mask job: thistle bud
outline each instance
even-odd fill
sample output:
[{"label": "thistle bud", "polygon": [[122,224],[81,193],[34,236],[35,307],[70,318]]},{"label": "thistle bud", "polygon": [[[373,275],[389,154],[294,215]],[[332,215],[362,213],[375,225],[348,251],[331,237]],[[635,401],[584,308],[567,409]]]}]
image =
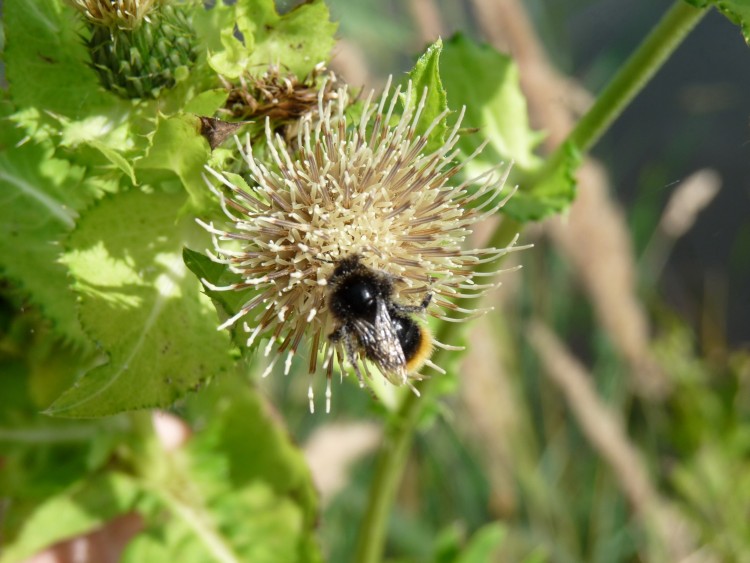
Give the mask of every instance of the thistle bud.
[{"label": "thistle bud", "polygon": [[89,32],[86,42],[90,55],[92,68],[97,72],[101,83],[105,88],[124,98],[157,98],[164,88],[171,88],[187,74],[197,58],[196,39],[190,20],[187,6],[170,3],[165,0],[67,0],[84,16]]}]

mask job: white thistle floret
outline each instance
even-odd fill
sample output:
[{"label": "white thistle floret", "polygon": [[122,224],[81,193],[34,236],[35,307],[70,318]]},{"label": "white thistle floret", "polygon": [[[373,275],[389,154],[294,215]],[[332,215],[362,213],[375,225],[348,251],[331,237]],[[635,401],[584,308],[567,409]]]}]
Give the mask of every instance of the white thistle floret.
[{"label": "white thistle floret", "polygon": [[[451,317],[449,312],[474,313],[458,307],[456,300],[482,294],[494,285],[474,282],[476,264],[494,261],[517,248],[514,241],[506,248],[465,249],[464,244],[474,224],[496,213],[510,196],[501,193],[509,168],[500,176],[494,169],[455,186],[450,181],[482,148],[459,164],[457,145],[463,110],[439,149],[424,153],[430,132],[446,117],[447,111],[436,117],[422,136],[416,132],[426,101],[426,91],[414,106],[415,93],[410,83],[403,93],[399,85],[391,94],[390,82],[378,102],[371,94],[364,103],[359,123],[352,127],[345,112],[348,105],[347,87],[341,87],[336,98],[325,103],[321,97],[316,114],[303,118],[294,149],[273,132],[269,119],[265,125],[269,163],[254,159],[249,139],[242,151],[253,187],[238,186],[221,173],[207,169],[220,183],[219,189],[207,180],[232,224],[224,229],[199,221],[212,235],[215,247],[211,257],[242,277],[242,282],[219,288],[204,280],[205,286],[215,290],[257,289],[249,300],[218,328],[227,328],[244,318],[249,345],[261,336],[270,338],[279,355],[288,352],[287,366],[303,340],[310,342],[309,373],[317,371],[319,349],[323,347],[324,369],[330,381],[334,364],[333,353],[342,366],[346,357],[341,345],[327,339],[335,325],[328,311],[326,283],[338,260],[357,253],[365,266],[395,276],[397,302],[417,305],[429,291],[435,296],[427,314],[447,321],[464,320]],[[403,101],[404,112],[397,118],[395,112],[399,100]]]},{"label": "white thistle floret", "polygon": [[132,30],[139,26],[144,19],[148,22],[148,13],[157,5],[162,3],[166,0],[65,0],[71,5],[80,11],[88,21],[98,26]]}]

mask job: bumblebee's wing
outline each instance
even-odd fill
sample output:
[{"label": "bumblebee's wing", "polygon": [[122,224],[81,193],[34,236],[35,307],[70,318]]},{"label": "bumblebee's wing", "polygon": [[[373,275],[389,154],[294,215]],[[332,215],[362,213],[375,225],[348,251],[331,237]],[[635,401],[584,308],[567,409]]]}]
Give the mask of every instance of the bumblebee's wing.
[{"label": "bumblebee's wing", "polygon": [[406,368],[405,370],[406,360],[384,300],[377,299],[376,315],[373,323],[359,319],[354,320],[353,325],[361,345],[365,351],[367,358],[374,362],[389,381],[396,385],[402,385],[407,381]]}]

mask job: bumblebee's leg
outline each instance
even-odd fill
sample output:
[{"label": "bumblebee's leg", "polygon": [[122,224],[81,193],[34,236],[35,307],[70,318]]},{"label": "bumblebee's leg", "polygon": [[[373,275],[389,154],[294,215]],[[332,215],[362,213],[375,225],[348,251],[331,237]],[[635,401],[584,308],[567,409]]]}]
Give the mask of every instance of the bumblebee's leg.
[{"label": "bumblebee's leg", "polygon": [[414,306],[409,306],[396,303],[392,303],[391,306],[397,312],[410,314],[413,313],[420,313],[424,311],[429,305],[432,299],[433,295],[431,292],[426,294],[423,300],[420,305]]},{"label": "bumblebee's leg", "polygon": [[365,382],[357,361],[357,351],[352,336],[351,330],[349,330],[345,324],[335,330],[329,337],[334,342],[343,341],[346,354],[350,364],[353,368],[358,379],[361,387],[366,387]]}]

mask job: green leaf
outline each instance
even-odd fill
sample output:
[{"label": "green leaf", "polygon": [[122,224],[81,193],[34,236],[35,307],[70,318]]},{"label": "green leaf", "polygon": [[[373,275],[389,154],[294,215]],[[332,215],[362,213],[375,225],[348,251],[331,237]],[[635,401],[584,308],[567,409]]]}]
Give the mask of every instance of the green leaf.
[{"label": "green leaf", "polygon": [[575,198],[577,184],[575,174],[582,160],[581,154],[573,144],[568,142],[564,147],[565,155],[561,165],[549,176],[534,181],[532,189],[523,190],[522,186],[506,204],[502,211],[520,222],[540,220],[550,215],[561,212],[568,208]]},{"label": "green leaf", "polygon": [[750,45],[750,2],[747,0],[711,0],[708,2],[705,1],[700,4],[693,4],[700,8],[709,3],[714,5],[721,12],[733,23],[739,26],[746,42]]},{"label": "green leaf", "polygon": [[100,88],[94,72],[87,64],[88,54],[78,33],[83,29],[75,11],[58,0],[7,0],[3,5],[4,15],[3,21],[7,40],[4,56],[7,80],[12,98],[18,107],[33,106],[74,118],[90,116],[96,109],[117,103],[117,99]]},{"label": "green leaf", "polygon": [[236,21],[235,10],[235,6],[224,2],[215,2],[210,8],[194,10],[191,15],[191,19],[192,25],[200,42],[208,53],[222,50],[222,37],[227,30],[233,30]]},{"label": "green leaf", "polygon": [[571,147],[568,153],[570,157],[559,174],[531,190],[531,183],[523,182],[541,168],[542,161],[534,152],[542,135],[532,130],[528,121],[526,101],[520,89],[518,68],[510,58],[485,45],[478,45],[459,33],[445,44],[440,61],[440,74],[447,93],[449,106],[455,110],[465,106],[466,110],[462,127],[479,129],[476,133],[465,133],[459,144],[465,156],[470,155],[486,141],[487,145],[479,156],[467,165],[466,170],[470,176],[481,174],[503,162],[514,162],[510,179],[512,183],[517,177],[522,182],[516,195],[503,207],[503,212],[522,222],[539,219],[567,208],[575,197],[575,185],[572,179],[572,172],[577,165],[576,151]]},{"label": "green leaf", "polygon": [[225,89],[213,89],[202,92],[187,102],[184,109],[185,113],[191,113],[204,116],[212,116],[220,108],[225,104],[229,92]]},{"label": "green leaf", "polygon": [[[219,385],[209,387],[205,393],[192,399],[193,404],[211,404],[215,418],[210,426],[190,444],[196,470],[216,486],[217,499],[223,504],[228,500],[224,496],[230,491],[240,491],[247,495],[243,502],[249,503],[253,511],[258,511],[257,522],[250,526],[245,525],[253,519],[245,516],[238,525],[239,520],[231,516],[237,509],[246,510],[238,506],[228,515],[227,531],[243,544],[244,561],[310,561],[319,559],[314,534],[318,515],[317,496],[307,464],[300,450],[292,444],[285,430],[275,420],[259,393],[238,377],[223,379]],[[252,486],[257,483],[263,483],[263,489]],[[275,513],[273,506],[282,508]],[[261,515],[266,510],[269,516]]]},{"label": "green leaf", "polygon": [[0,563],[11,563],[23,561],[37,552],[58,542],[92,531],[118,515],[126,512],[132,508],[138,497],[139,489],[130,477],[115,473],[108,473],[87,481],[80,481],[64,492],[49,499],[38,507],[26,521],[19,535],[13,543],[5,547]]},{"label": "green leaf", "polygon": [[462,128],[479,128],[478,134],[466,134],[461,142],[461,147],[468,156],[486,140],[490,142],[478,160],[484,170],[488,164],[496,164],[504,159],[513,161],[523,169],[532,169],[540,165],[541,159],[533,153],[540,139],[540,134],[532,130],[528,122],[526,102],[519,85],[518,68],[510,57],[498,52],[488,45],[480,45],[458,33],[445,44],[440,61],[440,74],[448,96],[448,105],[456,111],[465,106],[466,110]]},{"label": "green leaf", "polygon": [[503,541],[506,535],[506,529],[499,523],[491,523],[484,526],[473,535],[469,543],[460,555],[455,561],[455,563],[482,563],[493,560],[493,554]]},{"label": "green leaf", "polygon": [[8,135],[0,135],[0,146],[6,145],[0,156],[0,266],[7,277],[17,284],[54,324],[59,333],[72,342],[85,346],[89,341],[81,330],[75,309],[75,297],[69,289],[69,280],[66,268],[58,262],[61,252],[60,243],[75,224],[77,213],[96,197],[98,191],[89,183],[83,181],[83,168],[71,166],[67,161],[54,158],[51,147],[29,142],[21,146],[12,146],[13,140],[7,129]]},{"label": "green leaf", "polygon": [[[292,498],[303,509],[305,525],[313,527],[317,516],[317,495],[311,480],[309,469],[300,450],[291,443],[285,430],[274,421],[268,405],[262,399],[258,392],[248,386],[247,382],[238,377],[228,378],[208,390],[206,396],[199,398],[214,405],[214,415],[218,417],[214,426],[192,443],[195,454],[211,458],[221,455],[227,464],[222,480],[234,487],[243,487],[260,480],[270,485],[274,493]],[[229,396],[232,400],[221,400]]]},{"label": "green leaf", "polygon": [[[242,75],[248,67],[248,62],[250,55],[250,51],[240,39],[235,36],[233,29],[226,29],[221,32],[220,36],[222,48],[209,57],[208,62],[212,69],[218,74],[228,78],[235,79]],[[245,37],[246,41],[252,37]]]},{"label": "green leaf", "polygon": [[174,174],[179,178],[190,197],[192,205],[199,210],[205,209],[211,202],[210,193],[203,179],[203,168],[210,156],[210,150],[207,142],[199,133],[199,121],[196,116],[184,114],[169,118],[160,118],[149,150],[145,157],[136,163],[136,169],[142,182],[149,176],[142,176],[141,172],[149,170],[159,170]]},{"label": "green leaf", "polygon": [[227,335],[216,331],[215,314],[208,300],[200,294],[198,284],[185,268],[181,254],[182,247],[197,230],[192,221],[177,222],[176,218],[185,196],[158,192],[149,194],[134,190],[107,198],[83,215],[77,228],[70,237],[64,259],[76,281],[75,288],[80,296],[80,318],[85,329],[109,356],[109,362],[90,371],[50,407],[49,414],[76,417],[103,416],[126,410],[169,405],[189,390],[222,373],[229,365]]},{"label": "green leaf", "polygon": [[238,5],[238,24],[242,33],[253,36],[254,47],[249,62],[251,71],[255,65],[262,68],[271,63],[286,69],[301,78],[310,73],[318,62],[327,62],[335,42],[334,35],[338,25],[330,21],[329,10],[323,0],[315,0],[301,4],[282,16],[277,13],[273,0],[248,0]]},{"label": "green leaf", "polygon": [[108,146],[102,142],[97,140],[92,140],[87,143],[92,147],[101,152],[103,156],[123,173],[127,175],[132,184],[136,184],[135,172],[130,162],[117,151]]},{"label": "green leaf", "polygon": [[320,555],[315,539],[317,501],[309,470],[300,451],[291,442],[284,429],[277,423],[258,393],[239,377],[227,377],[206,389],[203,393],[190,397],[185,406],[188,413],[206,420],[206,426],[194,436],[185,449],[191,494],[185,496],[171,481],[154,492],[171,515],[165,519],[162,510],[145,532],[131,542],[123,558],[123,562],[162,561],[165,557],[186,563],[210,561],[295,562],[320,561]]},{"label": "green leaf", "polygon": [[[415,66],[409,73],[413,88],[413,95],[412,106],[416,107],[426,90],[426,102],[417,127],[417,133],[422,136],[427,129],[440,114],[448,109],[448,103],[446,93],[441,82],[439,68],[440,54],[442,50],[442,40],[438,39],[435,43],[429,46],[425,53],[420,57]],[[438,149],[443,145],[448,128],[447,115],[433,128],[425,152],[432,152]]]},{"label": "green leaf", "polygon": [[[241,276],[230,271],[223,265],[212,261],[209,257],[185,247],[183,251],[183,258],[186,265],[199,280],[206,280],[215,286],[226,286],[241,281]],[[257,290],[252,288],[239,291],[214,291],[204,287],[204,292],[217,304],[221,307],[222,312],[229,316],[234,314],[249,300],[256,294]]]}]

